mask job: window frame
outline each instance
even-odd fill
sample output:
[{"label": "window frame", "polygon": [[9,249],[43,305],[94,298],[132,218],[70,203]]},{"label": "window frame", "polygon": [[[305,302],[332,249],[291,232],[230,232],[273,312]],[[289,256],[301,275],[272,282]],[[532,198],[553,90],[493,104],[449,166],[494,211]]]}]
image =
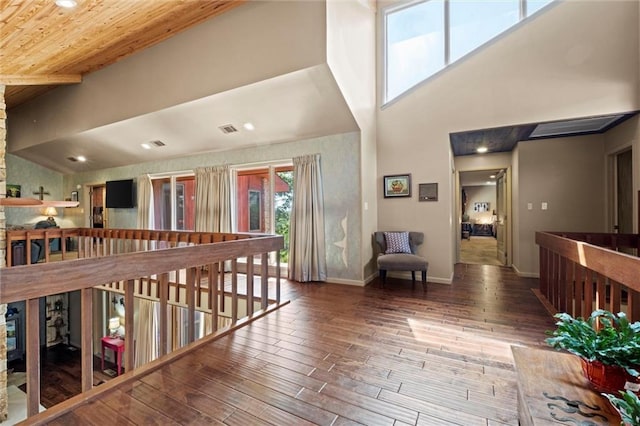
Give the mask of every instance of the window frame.
[{"label": "window frame", "polygon": [[381,103],[383,108],[399,99],[419,86],[444,70],[454,63],[475,51],[482,48],[483,46],[531,18],[550,6],[559,3],[555,0],[551,0],[532,14],[528,16],[528,11],[527,4],[529,0],[519,0],[519,12],[518,21],[513,25],[491,38],[483,42],[475,48],[461,57],[452,62],[450,56],[451,49],[450,46],[451,39],[450,18],[450,0],[441,0],[444,4],[443,21],[444,19],[444,67],[429,75],[404,91],[396,95],[392,98],[389,98],[389,81],[388,77],[389,61],[388,36],[388,16],[394,13],[411,8],[415,7],[420,4],[426,3],[435,0],[410,0],[390,5],[382,9],[380,14],[382,41],[381,39],[382,53],[382,68],[381,72],[382,78],[382,98]]}]

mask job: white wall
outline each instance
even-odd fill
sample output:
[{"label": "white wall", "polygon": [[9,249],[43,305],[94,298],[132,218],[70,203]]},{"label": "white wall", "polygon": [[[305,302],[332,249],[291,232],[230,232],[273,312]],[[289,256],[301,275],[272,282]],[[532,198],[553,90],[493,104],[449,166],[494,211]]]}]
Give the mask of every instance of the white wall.
[{"label": "white wall", "polygon": [[[349,237],[345,242],[350,250],[359,251],[364,278],[368,279],[376,270],[373,260],[373,248],[370,237],[377,228],[377,203],[375,179],[376,175],[376,120],[375,40],[376,20],[375,10],[368,3],[349,1],[329,0],[327,4],[327,62],[361,131],[360,148],[359,181],[361,187],[360,212],[359,216],[345,218],[349,232]],[[358,225],[358,229],[352,229],[353,225]]]},{"label": "white wall", "polygon": [[[378,115],[378,182],[385,174],[412,173],[414,185],[421,182],[440,182],[440,200],[436,203],[418,203],[416,198],[384,200],[379,189],[379,229],[396,229],[400,227],[425,232],[426,240],[423,251],[430,261],[430,278],[449,280],[453,274],[455,234],[451,228],[457,225],[451,199],[456,193],[451,178],[449,133],[453,132],[634,110],[640,108],[638,93],[638,2],[572,1],[560,3],[492,43],[478,53],[456,64],[418,87],[409,94],[381,110]],[[534,265],[528,254],[520,253],[528,261],[520,266],[529,271]]]},{"label": "white wall", "polygon": [[[514,256],[513,267],[522,274],[536,276],[539,272],[538,247],[535,243],[535,231],[605,232],[605,198],[604,135],[585,136],[522,142],[518,145],[518,160],[519,186],[513,191],[518,193],[519,228],[516,238],[519,244],[518,257]],[[543,210],[542,203],[547,203],[547,210]],[[532,209],[527,209],[530,202]]]},{"label": "white wall", "polygon": [[[483,185],[481,186],[463,186],[467,196],[467,207],[466,211],[472,224],[488,224],[492,223],[492,213],[496,208],[496,185]],[[488,211],[482,212],[475,210],[474,205],[476,203],[489,203],[489,207]]]},{"label": "white wall", "polygon": [[[340,243],[354,236],[345,234],[342,224],[343,217],[355,218],[357,224],[360,211],[360,182],[353,178],[353,171],[358,169],[360,161],[360,135],[356,132],[285,143],[259,146],[249,149],[240,149],[231,151],[206,153],[163,161],[158,161],[64,176],[64,188],[76,188],[76,184],[83,186],[83,194],[80,199],[82,208],[85,212],[89,211],[88,185],[112,180],[136,177],[144,173],[158,173],[191,170],[197,167],[227,164],[231,166],[290,159],[296,156],[317,153],[321,154],[321,164],[325,205],[325,234],[328,276],[329,282],[359,285],[363,285],[360,252],[350,241],[347,247],[352,249],[343,250]],[[135,228],[137,208],[130,209],[109,209],[109,228]],[[81,216],[76,216],[75,226],[88,226],[87,222],[83,221]]]},{"label": "white wall", "polygon": [[[605,147],[605,152],[607,158],[627,149],[632,148],[633,175],[632,179],[633,191],[633,228],[636,233],[640,232],[638,228],[638,191],[640,191],[640,116],[635,116],[608,132],[604,135]],[[608,207],[613,204],[612,184],[607,187],[609,193],[607,199]],[[613,175],[612,164],[608,161],[606,163],[607,167],[606,172],[608,177]],[[611,230],[614,221],[610,212],[608,218],[608,229]]]},{"label": "white wall", "polygon": [[[63,200],[70,197],[70,192],[63,194],[63,178],[62,174],[56,172],[10,154],[6,154],[6,180],[8,184],[21,185],[21,198],[40,198],[33,192],[38,192],[41,185],[48,194],[44,196],[44,200]],[[37,222],[47,218],[42,213],[42,208],[5,208],[6,221],[7,225],[33,225]],[[62,227],[66,226],[65,213],[68,209],[60,208],[56,208],[58,214],[55,218],[57,224]]]},{"label": "white wall", "polygon": [[183,32],[165,41],[84,77],[82,84],[60,87],[39,97],[37,101],[12,109],[9,115],[10,129],[21,129],[17,134],[9,133],[11,152],[43,142],[158,110],[320,64],[326,63],[326,26],[323,2],[296,2],[261,1],[250,2]]}]

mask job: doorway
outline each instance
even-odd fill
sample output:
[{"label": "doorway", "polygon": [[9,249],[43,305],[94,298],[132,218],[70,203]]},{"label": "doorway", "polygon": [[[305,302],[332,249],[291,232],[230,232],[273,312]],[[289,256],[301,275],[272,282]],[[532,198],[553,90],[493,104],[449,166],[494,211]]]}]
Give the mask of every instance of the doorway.
[{"label": "doorway", "polygon": [[616,201],[615,206],[616,210],[614,231],[623,234],[629,234],[633,233],[633,208],[632,167],[632,150],[629,150],[616,154],[616,192],[615,190]]},{"label": "doorway", "polygon": [[489,265],[508,266],[510,256],[509,233],[510,225],[508,220],[509,216],[508,212],[510,203],[508,169],[489,169],[474,171],[458,171],[458,199],[460,223],[458,261],[463,263]]},{"label": "doorway", "polygon": [[[611,193],[610,210],[611,224],[612,232],[623,234],[634,234],[633,197],[633,170],[632,149],[626,149],[626,150],[615,153],[610,156],[610,163],[612,172],[610,176]],[[633,248],[625,248],[620,250],[626,254],[637,255],[637,249]]]},{"label": "doorway", "polygon": [[92,228],[106,228],[107,226],[106,209],[104,208],[105,204],[105,184],[101,185],[90,186],[90,209],[91,213],[90,220],[90,224]]}]

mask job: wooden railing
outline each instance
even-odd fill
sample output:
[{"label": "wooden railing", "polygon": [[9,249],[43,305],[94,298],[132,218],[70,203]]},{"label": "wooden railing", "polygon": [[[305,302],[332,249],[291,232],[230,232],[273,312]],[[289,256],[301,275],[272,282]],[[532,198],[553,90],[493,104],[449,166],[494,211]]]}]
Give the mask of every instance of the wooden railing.
[{"label": "wooden railing", "polygon": [[566,312],[575,317],[586,317],[595,309],[606,309],[613,312],[625,312],[632,321],[640,320],[640,259],[636,255],[640,247],[640,235],[634,234],[568,233],[536,232],[536,242],[539,246],[540,260],[540,285],[539,294],[551,312]]},{"label": "wooden railing", "polygon": [[[212,313],[213,334],[221,335],[267,313],[285,303],[280,300],[280,264],[276,265],[275,296],[269,301],[268,255],[272,252],[278,253],[283,247],[283,238],[279,236],[247,234],[239,234],[74,228],[20,231],[7,231],[7,264],[11,265],[11,245],[22,240],[29,248],[31,240],[44,240],[45,254],[43,263],[0,268],[0,303],[26,301],[26,355],[28,402],[27,411],[29,417],[38,412],[40,396],[40,348],[39,299],[46,296],[80,290],[81,317],[82,392],[90,391],[93,381],[93,292],[100,290],[119,291],[123,293],[125,308],[125,336],[134,336],[134,297],[145,297],[160,302],[160,312],[166,313],[168,304],[175,303],[182,305],[187,309],[188,342],[195,340],[194,325],[196,310]],[[246,294],[240,295],[238,291],[238,258],[247,258]],[[231,324],[223,329],[217,329],[217,316],[225,303],[231,303]],[[160,315],[160,356],[167,354],[167,315]],[[51,261],[55,255],[49,252],[49,240],[61,238],[60,261]],[[124,358],[125,372],[132,372],[134,364],[134,351],[127,347]],[[254,257],[260,257],[259,274],[254,274]],[[226,292],[224,274],[230,277],[231,290]],[[254,294],[254,282],[260,281],[260,294]],[[31,260],[28,248],[25,254],[28,264]],[[241,320],[240,307],[247,316]]]}]

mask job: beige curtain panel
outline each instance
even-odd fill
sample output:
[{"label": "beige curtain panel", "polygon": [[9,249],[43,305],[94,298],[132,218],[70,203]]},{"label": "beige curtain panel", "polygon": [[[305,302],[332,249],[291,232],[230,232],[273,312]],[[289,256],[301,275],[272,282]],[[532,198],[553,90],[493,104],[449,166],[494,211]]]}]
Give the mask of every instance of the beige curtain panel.
[{"label": "beige curtain panel", "polygon": [[152,182],[150,176],[147,174],[137,177],[137,229],[153,229],[154,225],[154,211],[153,206],[154,204]]},{"label": "beige curtain panel", "polygon": [[290,245],[288,278],[299,282],[320,281],[326,281],[327,275],[325,248],[324,217],[323,188],[319,154],[314,154],[294,158],[294,190],[293,203],[290,222]]},{"label": "beige curtain panel", "polygon": [[231,200],[231,175],[229,165],[205,167],[195,169],[196,193],[196,207],[195,230],[202,232],[231,232],[232,215]]},{"label": "beige curtain panel", "polygon": [[134,321],[134,339],[135,343],[134,348],[135,352],[134,357],[134,363],[136,368],[154,360],[159,357],[159,310],[159,303],[141,298],[138,298],[138,309],[136,321]]}]

